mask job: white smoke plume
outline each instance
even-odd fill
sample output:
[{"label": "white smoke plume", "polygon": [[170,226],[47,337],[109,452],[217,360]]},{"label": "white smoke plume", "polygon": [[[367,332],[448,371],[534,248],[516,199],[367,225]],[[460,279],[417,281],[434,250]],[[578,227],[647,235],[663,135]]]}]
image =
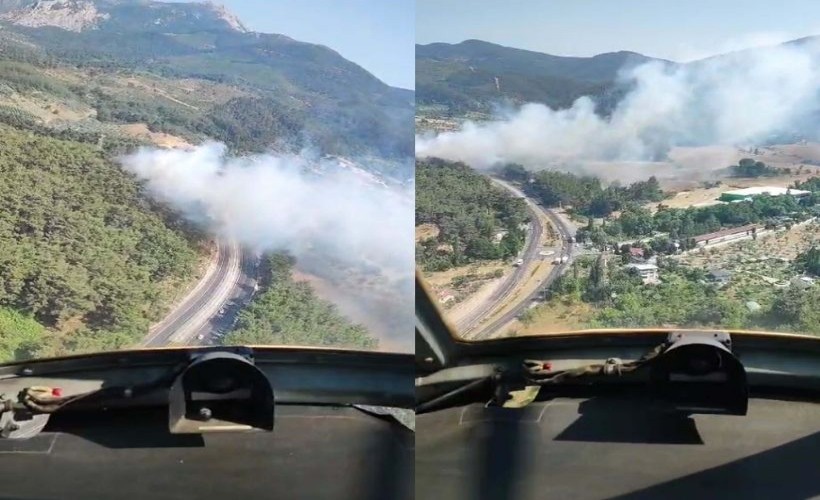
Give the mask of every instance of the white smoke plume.
[{"label": "white smoke plume", "polygon": [[[123,166],[145,181],[149,194],[175,208],[192,220],[206,225],[211,232],[221,237],[234,239],[251,249],[259,251],[288,251],[298,259],[307,254],[314,270],[324,258],[328,265],[366,269],[395,284],[395,291],[404,304],[413,304],[411,283],[414,269],[413,216],[413,186],[389,186],[369,178],[364,171],[341,166],[339,160],[314,158],[306,154],[266,154],[241,157],[228,157],[224,144],[206,143],[190,150],[169,150],[144,148],[121,159]],[[413,318],[409,316],[401,332],[406,338]]]},{"label": "white smoke plume", "polygon": [[494,121],[482,123],[467,122],[459,131],[416,137],[416,153],[418,157],[432,156],[466,163],[476,168],[487,168],[499,163],[513,162],[535,167],[550,161],[582,160],[619,161],[652,161],[662,159],[674,146],[743,145],[764,141],[778,133],[797,133],[812,137],[816,136],[820,98],[820,44],[814,40],[801,43],[744,51],[682,65],[651,62],[621,73],[620,81],[631,89],[607,118],[597,115],[592,99],[582,96],[570,109],[554,110],[540,104],[528,104],[504,114]]}]

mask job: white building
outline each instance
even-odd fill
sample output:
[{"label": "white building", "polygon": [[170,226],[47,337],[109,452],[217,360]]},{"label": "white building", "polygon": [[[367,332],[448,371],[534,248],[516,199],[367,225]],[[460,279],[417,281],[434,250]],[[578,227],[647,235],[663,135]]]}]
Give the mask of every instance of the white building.
[{"label": "white building", "polygon": [[798,198],[812,194],[808,191],[800,190],[786,187],[768,186],[763,186],[759,187],[752,187],[728,191],[722,193],[719,199],[727,202],[740,201],[762,195],[777,196],[790,195]]},{"label": "white building", "polygon": [[630,269],[636,269],[643,280],[644,284],[648,284],[657,283],[659,280],[658,270],[658,266],[653,264],[645,263],[626,264],[625,268]]}]

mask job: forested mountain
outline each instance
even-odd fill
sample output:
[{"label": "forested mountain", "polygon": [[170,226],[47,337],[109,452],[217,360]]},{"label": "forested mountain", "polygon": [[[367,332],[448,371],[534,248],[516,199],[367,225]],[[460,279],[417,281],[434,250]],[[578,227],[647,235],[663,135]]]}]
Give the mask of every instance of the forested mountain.
[{"label": "forested mountain", "polygon": [[[263,150],[272,145],[296,147],[312,146],[331,154],[370,154],[386,157],[407,157],[414,151],[406,138],[412,134],[413,92],[390,87],[328,47],[300,42],[282,35],[251,32],[221,7],[208,3],[165,3],[142,0],[54,0],[46,1],[0,0],[0,54],[4,60],[19,63],[14,73],[25,73],[28,79],[42,79],[54,83],[54,89],[37,89],[46,92],[57,89],[60,99],[77,102],[96,111],[101,121],[149,123],[152,129],[196,137],[207,136],[223,140],[238,150]],[[102,73],[115,80],[147,73],[157,77],[147,89],[134,82],[126,99],[111,90],[111,83],[94,78]],[[218,101],[204,103],[188,79],[200,80],[208,92],[218,84],[231,90]],[[189,89],[183,96],[173,95],[175,87]],[[82,77],[90,72],[91,81]]]},{"label": "forested mountain", "polygon": [[[623,51],[600,54],[592,57],[565,57],[508,47],[478,40],[467,40],[457,44],[437,43],[416,46],[416,98],[421,108],[432,107],[434,114],[460,116],[470,112],[491,112],[498,103],[522,104],[528,102],[544,103],[554,109],[569,107],[580,96],[589,96],[595,101],[601,114],[607,114],[629,89],[624,83],[618,81],[618,73],[648,62],[654,62],[673,68],[684,66],[695,67],[722,58],[729,60],[747,53],[767,49],[767,47],[745,49],[685,63],[681,63],[649,57],[638,53]],[[819,37],[807,37],[783,43],[784,47],[818,44]]]},{"label": "forested mountain", "polygon": [[624,91],[614,84],[620,70],[638,65],[655,59],[631,52],[617,52],[588,57],[563,57],[507,47],[478,40],[468,40],[457,44],[436,43],[416,46],[417,101],[421,105],[434,105],[446,107],[453,115],[469,111],[489,111],[494,103],[508,101],[515,103],[540,102],[555,108],[569,107],[578,97],[588,95],[597,98],[603,107],[609,105]]},{"label": "forested mountain", "polygon": [[[466,40],[457,44],[437,43],[416,46],[416,99],[423,114],[461,117],[471,112],[490,113],[499,104],[543,103],[554,109],[568,107],[581,96],[590,96],[594,101],[600,114],[608,114],[630,88],[618,81],[618,73],[645,63],[654,62],[673,68],[684,66],[696,67],[719,58],[731,58],[767,48],[751,48],[685,63],[679,63],[626,51],[604,53],[591,57],[566,57],[513,48],[478,40]],[[783,46],[816,45],[820,38],[815,36],[785,42]]]}]

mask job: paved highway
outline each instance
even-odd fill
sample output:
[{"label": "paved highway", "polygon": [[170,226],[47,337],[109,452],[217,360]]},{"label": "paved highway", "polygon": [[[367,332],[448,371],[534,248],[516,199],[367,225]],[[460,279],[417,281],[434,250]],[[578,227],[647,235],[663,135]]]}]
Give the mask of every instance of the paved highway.
[{"label": "paved highway", "polygon": [[[530,240],[524,252],[524,265],[518,267],[515,272],[509,276],[493,295],[494,301],[488,300],[488,307],[482,308],[478,311],[478,317],[471,325],[472,330],[461,330],[470,339],[482,339],[487,338],[520,315],[532,302],[562,274],[569,268],[575,255],[575,244],[568,241],[570,237],[575,241],[576,228],[572,224],[564,215],[553,209],[547,209],[525,196],[523,192],[508,183],[497,179],[492,179],[495,183],[524,198],[533,220],[533,236]],[[559,234],[562,245],[561,250],[555,257],[568,256],[567,262],[556,265],[545,279],[530,294],[519,301],[517,305],[501,316],[487,325],[475,326],[483,317],[495,310],[503,303],[509,293],[525,279],[525,272],[529,267],[529,263],[542,257],[538,254],[538,244],[543,228],[537,215],[539,211],[548,217]]]},{"label": "paved highway", "polygon": [[531,262],[539,258],[539,242],[544,229],[537,214],[538,206],[529,199],[525,197],[524,193],[508,183],[499,179],[491,178],[492,182],[510,191],[518,197],[524,198],[531,216],[532,226],[527,235],[527,239],[522,257],[523,264],[515,268],[513,272],[508,276],[504,280],[486,300],[483,304],[475,308],[456,325],[459,332],[463,335],[468,335],[485,316],[498,308],[511,292],[526,276],[526,272]]},{"label": "paved highway", "polygon": [[243,253],[237,242],[218,241],[216,254],[201,280],[177,306],[161,321],[152,327],[141,345],[148,347],[157,347],[172,344],[190,345],[200,343],[198,336],[203,335],[202,341],[210,340],[220,325],[220,320],[230,300],[242,295],[247,288],[248,279],[243,271],[247,268],[247,256]]}]

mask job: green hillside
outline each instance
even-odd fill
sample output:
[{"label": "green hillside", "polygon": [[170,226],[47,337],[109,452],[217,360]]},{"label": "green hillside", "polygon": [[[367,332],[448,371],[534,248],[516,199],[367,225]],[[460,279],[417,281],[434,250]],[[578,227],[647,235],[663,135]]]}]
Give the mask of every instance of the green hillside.
[{"label": "green hillside", "polygon": [[446,109],[447,113],[458,116],[471,112],[489,112],[499,103],[521,104],[527,102],[539,102],[554,108],[567,108],[580,96],[593,96],[602,111],[609,110],[626,90],[616,84],[618,72],[654,59],[631,52],[620,52],[603,54],[592,57],[564,57],[507,47],[478,40],[468,40],[457,44],[436,43],[416,46],[417,102],[423,106],[434,106]]},{"label": "green hillside", "polygon": [[351,324],[349,320],[340,314],[334,305],[317,297],[308,283],[294,281],[290,275],[295,260],[286,254],[271,254],[264,258],[262,267],[261,290],[247,309],[241,312],[235,329],[225,337],[225,344],[270,345],[299,345],[374,349],[377,345],[377,340],[371,336],[363,326]]},{"label": "green hillside", "polygon": [[[9,355],[19,337],[29,353],[59,353],[71,351],[123,347],[138,341],[146,332],[149,324],[160,317],[170,297],[192,274],[196,258],[195,245],[182,225],[140,196],[137,182],[95,148],[81,143],[55,139],[0,126],[0,245],[0,302],[1,312],[25,327],[12,338],[3,337],[6,347],[0,346],[0,356]],[[16,318],[6,308],[11,308],[33,319]]]},{"label": "green hillside", "polygon": [[[192,138],[205,136],[222,140],[237,151],[263,151],[272,146],[297,150],[309,146],[329,154],[355,155],[364,154],[392,158],[412,156],[412,144],[405,139],[413,134],[414,92],[389,86],[327,47],[297,41],[281,35],[248,32],[228,23],[216,8],[207,4],[117,0],[96,0],[93,4],[102,16],[94,26],[79,32],[48,26],[33,28],[0,20],[0,59],[23,64],[11,71],[0,72],[0,104],[3,99],[3,83],[8,83],[14,92],[36,92],[83,104],[95,110],[100,121],[120,123],[146,122],[152,129]],[[111,82],[98,78],[61,81],[54,68],[119,78],[150,74],[164,94],[188,86],[188,79],[200,80],[205,85],[230,87],[238,95],[220,102],[202,102],[196,89],[175,97],[181,104],[147,89],[132,87],[126,96],[111,91]],[[0,5],[0,12],[37,13],[36,3],[4,0]]]},{"label": "green hillside", "polygon": [[[0,361],[134,346],[196,275],[197,260],[204,255],[204,236],[143,194],[138,181],[119,167],[117,156],[146,144],[175,147],[215,140],[227,143],[231,153],[314,150],[323,154],[366,158],[371,169],[403,181],[412,176],[414,92],[391,87],[327,47],[296,41],[285,36],[250,32],[226,11],[209,3],[169,3],[146,0],[97,0],[50,3],[31,0],[0,0],[0,333]],[[377,342],[360,326],[351,324],[330,304],[319,299],[308,285],[282,278],[270,282],[247,309],[230,340],[234,342],[289,343],[373,348]]]}]

